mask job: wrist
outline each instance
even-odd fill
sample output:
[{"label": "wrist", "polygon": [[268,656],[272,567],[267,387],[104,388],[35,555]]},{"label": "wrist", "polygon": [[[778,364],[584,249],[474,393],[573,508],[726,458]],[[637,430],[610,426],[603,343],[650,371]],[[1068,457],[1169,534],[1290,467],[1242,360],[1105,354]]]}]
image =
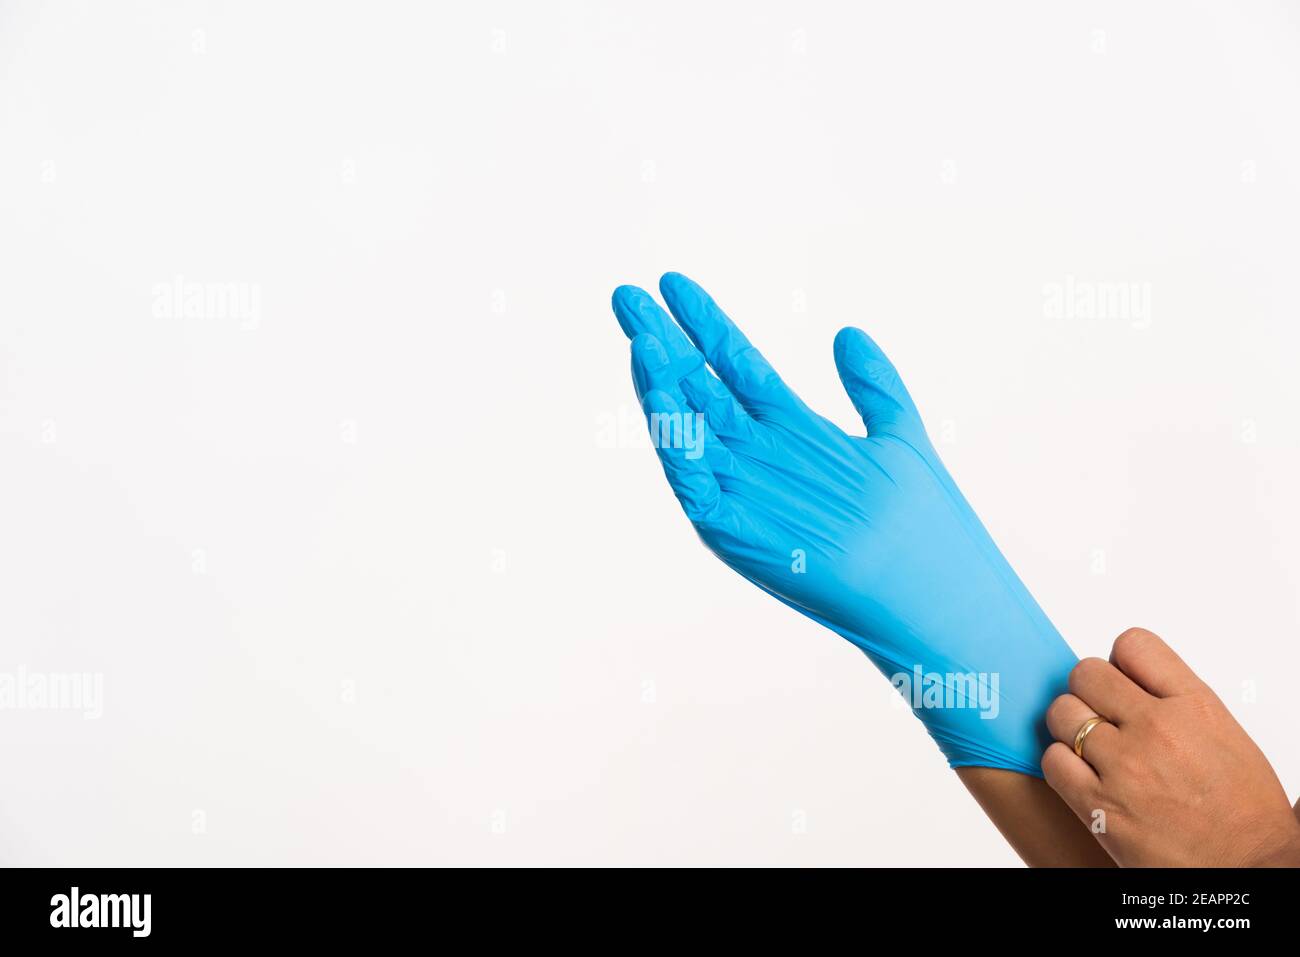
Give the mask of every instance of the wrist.
[{"label": "wrist", "polygon": [[1250,854],[1242,861],[1240,866],[1251,867],[1285,867],[1289,868],[1300,867],[1300,823],[1293,820],[1281,827],[1279,833],[1273,838],[1258,845],[1254,853]]}]

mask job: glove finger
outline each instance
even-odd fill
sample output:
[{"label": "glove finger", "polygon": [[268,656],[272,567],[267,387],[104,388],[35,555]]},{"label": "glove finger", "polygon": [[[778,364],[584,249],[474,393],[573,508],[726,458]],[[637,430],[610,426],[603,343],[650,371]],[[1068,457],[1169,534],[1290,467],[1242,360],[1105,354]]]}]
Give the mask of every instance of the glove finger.
[{"label": "glove finger", "polygon": [[668,393],[654,388],[646,394],[643,404],[652,441],[658,453],[666,477],[688,518],[698,527],[717,522],[725,508],[725,499],[717,480],[702,453],[704,434],[695,423],[695,414],[681,409]]},{"label": "glove finger", "polygon": [[758,417],[803,410],[803,404],[785,384],[769,363],[705,291],[690,279],[678,273],[667,273],[661,279],[660,290],[674,317],[698,347],[723,383],[750,414]]},{"label": "glove finger", "polygon": [[865,332],[853,327],[846,327],[837,334],[834,343],[835,361],[844,387],[865,425],[869,435],[923,429],[919,414],[896,369],[883,352]]},{"label": "glove finger", "polygon": [[[662,344],[653,335],[641,334],[631,341],[632,375],[638,398],[643,403],[646,395],[653,390],[659,390],[668,394],[685,414],[704,411],[694,407],[685,396]],[[710,427],[706,414],[702,439],[705,454],[712,469],[723,478],[731,477],[735,471],[735,460],[727,446]]]},{"label": "glove finger", "polygon": [[[703,387],[700,393],[709,395],[719,413],[725,412],[727,420],[741,420],[747,417],[745,410],[728,389],[707,367],[704,357],[679,326],[650,294],[636,286],[624,285],[617,288],[613,294],[612,303],[617,320],[630,340],[644,334],[652,335],[662,345],[678,381],[688,377]],[[677,388],[664,388],[682,405],[687,399]],[[729,402],[732,408],[724,410],[722,400]],[[644,395],[644,391],[638,391],[638,399]]]},{"label": "glove finger", "polygon": [[669,359],[675,365],[690,360],[702,362],[700,354],[684,333],[651,295],[638,287],[630,285],[622,285],[615,290],[612,300],[613,309],[620,326],[630,340],[642,334],[652,335],[662,344]]}]

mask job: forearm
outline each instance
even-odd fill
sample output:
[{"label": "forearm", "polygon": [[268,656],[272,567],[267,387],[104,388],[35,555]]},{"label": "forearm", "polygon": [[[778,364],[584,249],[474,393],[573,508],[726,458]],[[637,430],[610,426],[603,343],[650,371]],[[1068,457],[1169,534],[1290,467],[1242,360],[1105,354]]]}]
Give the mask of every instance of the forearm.
[{"label": "forearm", "polygon": [[957,769],[957,775],[994,825],[1026,864],[1032,867],[1114,867],[1113,861],[1075,814],[1042,779],[1002,769],[968,767]]}]

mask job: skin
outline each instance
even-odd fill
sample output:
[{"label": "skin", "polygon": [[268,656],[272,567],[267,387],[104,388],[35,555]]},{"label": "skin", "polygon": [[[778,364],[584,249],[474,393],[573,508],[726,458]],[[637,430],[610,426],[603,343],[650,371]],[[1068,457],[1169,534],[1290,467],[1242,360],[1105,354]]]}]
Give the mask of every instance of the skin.
[{"label": "skin", "polygon": [[1114,867],[1114,861],[1052,788],[1043,780],[1008,770],[972,767],[957,769],[956,774],[990,820],[1025,863],[1032,867]]},{"label": "skin", "polygon": [[[1096,835],[1100,844],[1121,867],[1215,867],[1300,866],[1300,821],[1267,759],[1209,687],[1154,633],[1133,627],[1116,639],[1110,660],[1083,658],[1069,676],[1070,693],[1057,698],[1049,708],[1046,722],[1056,742],[1044,754],[1042,766],[1047,782],[1082,822],[1092,823],[1098,810],[1105,813],[1105,831]],[[1073,752],[1073,741],[1080,727],[1095,714],[1107,718],[1085,738],[1082,759]]]}]

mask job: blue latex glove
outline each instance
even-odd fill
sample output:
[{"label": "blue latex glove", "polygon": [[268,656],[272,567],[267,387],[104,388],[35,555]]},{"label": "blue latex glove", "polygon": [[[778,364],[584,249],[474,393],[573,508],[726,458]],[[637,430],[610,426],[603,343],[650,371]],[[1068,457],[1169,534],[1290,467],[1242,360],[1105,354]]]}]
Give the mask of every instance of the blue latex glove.
[{"label": "blue latex glove", "polygon": [[834,340],[834,356],[843,384],[866,426],[867,437],[851,436],[806,406],[703,290],[681,274],[668,273],[659,286],[675,323],[643,289],[624,285],[614,292],[613,309],[631,344],[633,377],[668,481],[702,540],[722,561],[763,590],[859,646],[902,692],[952,765],[1003,768],[1041,777],[1040,757],[1051,741],[1043,719],[1050,701],[1067,691],[1067,674],[1078,660],[1010,567],[948,474],[926,434],[916,407],[892,364],[865,332],[847,327]]}]

